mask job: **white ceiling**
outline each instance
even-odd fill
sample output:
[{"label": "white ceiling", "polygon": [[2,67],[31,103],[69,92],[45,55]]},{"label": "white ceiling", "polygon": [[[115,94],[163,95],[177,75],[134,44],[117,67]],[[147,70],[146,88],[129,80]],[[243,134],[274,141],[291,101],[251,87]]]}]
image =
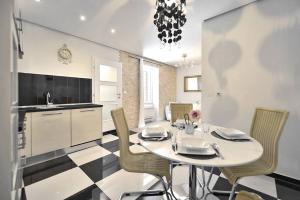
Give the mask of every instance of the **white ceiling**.
[{"label": "white ceiling", "polygon": [[[22,12],[22,16],[25,20],[80,37],[118,49],[122,50],[163,62],[174,64],[182,62],[182,54],[187,53],[189,62],[199,63],[201,59],[201,25],[202,21],[222,13],[254,1],[256,0],[187,0],[187,18],[188,20],[183,29],[183,37],[180,49],[174,46],[161,48],[159,40],[157,37],[157,30],[153,23],[153,16],[155,12],[155,0],[40,0],[40,3],[33,0],[18,0],[18,5]],[[79,20],[79,15],[85,15],[87,20],[83,22]],[[116,30],[116,34],[111,34],[111,28]]]}]

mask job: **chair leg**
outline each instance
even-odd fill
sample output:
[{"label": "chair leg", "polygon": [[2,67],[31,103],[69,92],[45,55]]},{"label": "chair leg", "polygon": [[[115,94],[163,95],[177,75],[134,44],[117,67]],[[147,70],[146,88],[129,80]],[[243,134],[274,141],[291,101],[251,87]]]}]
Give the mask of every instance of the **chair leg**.
[{"label": "chair leg", "polygon": [[235,194],[235,190],[237,185],[238,185],[237,180],[233,185],[229,198],[229,200],[233,200],[233,198]]},{"label": "chair leg", "polygon": [[235,190],[237,185],[238,185],[238,180],[240,179],[237,179],[235,183],[233,185],[231,191],[215,190],[212,189],[211,191],[210,189],[211,193],[218,194],[226,195],[230,195],[229,200],[230,198],[232,199],[234,195],[234,194],[238,194],[237,190],[236,192]]},{"label": "chair leg", "polygon": [[211,167],[210,173],[207,183],[207,188],[210,193],[211,191],[209,187],[213,174],[214,167]]},{"label": "chair leg", "polygon": [[147,191],[138,191],[126,192],[121,195],[119,199],[120,200],[121,200],[125,197],[132,196],[142,195],[145,194],[143,195],[154,196],[160,196],[164,194],[165,192],[161,190],[149,190]]},{"label": "chair leg", "polygon": [[156,176],[162,184],[164,189],[165,190],[154,190],[138,191],[126,192],[121,195],[119,199],[120,200],[121,200],[125,197],[132,196],[144,195],[145,196],[161,196],[165,194],[166,194],[167,198],[167,200],[171,200],[170,195],[168,191],[168,188],[162,177]]},{"label": "chair leg", "polygon": [[176,163],[171,162],[170,165],[171,179],[169,184],[170,192],[171,192],[171,196],[176,200],[177,200],[177,199],[174,193],[173,188],[173,184],[172,186],[173,182],[173,169],[174,167],[173,166],[179,165]]},{"label": "chair leg", "polygon": [[168,191],[168,187],[164,181],[162,177],[158,177],[160,180],[164,188],[164,193],[166,194],[167,200],[171,200],[169,195],[170,195]]}]

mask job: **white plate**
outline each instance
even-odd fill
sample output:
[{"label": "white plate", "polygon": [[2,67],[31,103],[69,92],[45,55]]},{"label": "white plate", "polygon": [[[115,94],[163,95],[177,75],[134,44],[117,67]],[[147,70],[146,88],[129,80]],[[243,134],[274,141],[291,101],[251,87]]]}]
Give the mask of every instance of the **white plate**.
[{"label": "white plate", "polygon": [[204,140],[199,138],[192,138],[186,137],[181,139],[181,145],[185,148],[192,151],[203,151],[207,150],[210,146],[210,144]]},{"label": "white plate", "polygon": [[145,130],[148,134],[149,135],[159,135],[160,133],[164,133],[165,130],[162,126],[158,125],[154,125],[150,126],[147,126],[145,129]]},{"label": "white plate", "polygon": [[226,139],[231,140],[250,140],[250,136],[248,136],[248,135],[244,133],[244,134],[229,136],[222,131],[220,130],[215,130],[216,133],[220,136]]},{"label": "white plate", "polygon": [[219,128],[218,130],[228,137],[236,137],[241,136],[247,134],[243,132],[242,131],[230,128]]},{"label": "white plate", "polygon": [[146,132],[148,131],[144,130],[142,132],[142,137],[147,138],[151,138],[158,137],[156,138],[164,137],[168,137],[168,135],[167,131],[165,131],[161,133],[154,133],[156,134],[150,133],[150,134]]},{"label": "white plate", "polygon": [[177,152],[180,154],[195,155],[215,155],[216,153],[212,147],[210,147],[205,150],[200,150],[202,151],[192,149],[188,149],[184,147],[179,144],[177,145],[178,147]]}]

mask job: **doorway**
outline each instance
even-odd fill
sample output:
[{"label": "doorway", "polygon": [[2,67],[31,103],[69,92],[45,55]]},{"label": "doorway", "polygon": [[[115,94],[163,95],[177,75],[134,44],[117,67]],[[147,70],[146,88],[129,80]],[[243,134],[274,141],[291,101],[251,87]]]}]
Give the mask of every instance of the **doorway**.
[{"label": "doorway", "polygon": [[106,61],[100,60],[96,60],[95,65],[93,85],[93,89],[94,93],[93,95],[94,99],[93,100],[95,103],[103,105],[102,118],[102,127],[103,132],[109,131],[115,129],[113,121],[111,117],[111,110],[115,109],[122,106],[122,64],[118,62]]}]

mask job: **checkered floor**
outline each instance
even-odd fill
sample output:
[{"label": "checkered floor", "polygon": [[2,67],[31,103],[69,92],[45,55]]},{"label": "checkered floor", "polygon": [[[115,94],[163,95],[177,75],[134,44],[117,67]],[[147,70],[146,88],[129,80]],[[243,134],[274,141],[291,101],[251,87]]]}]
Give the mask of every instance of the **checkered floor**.
[{"label": "checkered floor", "polygon": [[[111,134],[104,136],[100,145],[83,150],[49,161],[25,168],[23,177],[24,183],[24,187],[22,190],[22,200],[60,200],[64,199],[73,200],[115,200],[119,198],[120,194],[126,191],[133,191],[162,187],[157,183],[157,179],[150,175],[125,172],[119,165],[119,156],[118,137]],[[280,181],[268,176],[242,178],[237,190],[244,190],[254,192],[260,195],[264,200],[274,200],[278,199],[287,200],[295,200],[300,199],[300,190],[295,187],[291,187]],[[187,190],[186,184],[188,181],[188,171],[187,167],[182,166],[174,168],[174,188],[178,195],[183,195]],[[218,169],[214,169],[213,177],[210,186],[215,189],[224,190],[229,190],[231,186]],[[131,148],[132,152],[141,152],[146,151],[143,147],[138,144],[137,134],[130,135]],[[149,200],[161,199],[161,197],[139,197],[138,199]],[[228,196],[218,196],[219,200],[228,199]],[[201,178],[201,171],[199,170],[199,178]],[[137,198],[125,198],[128,199],[135,199]]]}]

